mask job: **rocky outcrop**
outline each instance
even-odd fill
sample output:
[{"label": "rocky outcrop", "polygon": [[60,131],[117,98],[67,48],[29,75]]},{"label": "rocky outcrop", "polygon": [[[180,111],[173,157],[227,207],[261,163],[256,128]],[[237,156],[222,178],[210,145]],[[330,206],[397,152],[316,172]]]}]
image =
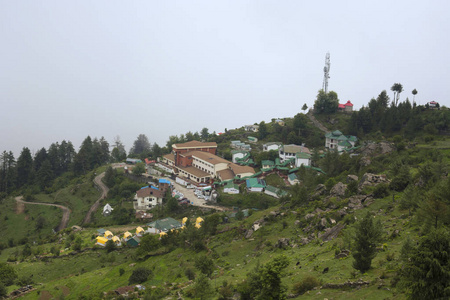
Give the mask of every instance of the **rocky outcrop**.
[{"label": "rocky outcrop", "polygon": [[342,183],[343,182],[338,182],[337,184],[333,186],[333,187],[330,191],[330,195],[333,196],[343,197],[345,196],[345,192],[347,188],[347,185]]},{"label": "rocky outcrop", "polygon": [[290,240],[287,238],[280,238],[275,245],[276,248],[284,249],[288,247],[290,244]]},{"label": "rocky outcrop", "polygon": [[358,176],[354,175],[347,175],[347,183],[349,183],[353,181],[357,181],[359,180]]},{"label": "rocky outcrop", "polygon": [[365,173],[362,177],[360,182],[358,186],[358,191],[361,192],[365,187],[370,186],[375,186],[381,183],[388,183],[390,182],[384,174],[378,175],[370,173]]},{"label": "rocky outcrop", "polygon": [[327,190],[326,191],[326,186],[323,184],[318,184],[316,188],[312,197],[313,199],[325,194],[326,194]]},{"label": "rocky outcrop", "polygon": [[373,198],[371,196],[363,195],[356,195],[349,198],[348,208],[353,210],[362,209],[363,207],[367,207],[369,205],[373,202]]},{"label": "rocky outcrop", "polygon": [[324,242],[329,241],[337,237],[341,231],[345,226],[345,224],[339,224],[335,226],[334,227],[325,229],[325,231],[324,233],[319,235],[319,239],[320,237]]},{"label": "rocky outcrop", "polygon": [[335,259],[347,258],[350,254],[350,250],[344,249],[340,251],[341,252],[335,255]]}]

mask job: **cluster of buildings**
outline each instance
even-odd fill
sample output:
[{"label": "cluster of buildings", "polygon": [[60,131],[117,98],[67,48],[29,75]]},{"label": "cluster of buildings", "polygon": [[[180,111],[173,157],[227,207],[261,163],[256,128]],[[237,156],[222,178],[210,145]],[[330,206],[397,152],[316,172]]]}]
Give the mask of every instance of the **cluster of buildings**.
[{"label": "cluster of buildings", "polygon": [[215,142],[207,142],[191,141],[186,143],[172,145],[172,153],[163,156],[162,160],[164,164],[171,168],[173,173],[187,184],[201,185],[211,184],[216,179],[223,181],[238,178],[242,178],[250,176],[256,173],[253,168],[248,166],[242,166],[224,159],[216,155],[217,145]]},{"label": "cluster of buildings", "polygon": [[134,235],[127,231],[123,234],[121,238],[115,235],[110,231],[102,228],[97,230],[96,246],[97,245],[105,247],[107,242],[112,240],[116,246],[122,246],[122,243],[126,244],[131,247],[136,247],[140,242],[140,237],[146,232],[141,226],[137,227]]}]

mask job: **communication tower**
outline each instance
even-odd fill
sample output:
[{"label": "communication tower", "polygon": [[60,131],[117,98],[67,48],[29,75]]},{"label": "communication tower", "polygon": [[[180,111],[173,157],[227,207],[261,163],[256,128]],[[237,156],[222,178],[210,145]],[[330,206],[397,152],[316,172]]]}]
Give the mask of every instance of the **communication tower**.
[{"label": "communication tower", "polygon": [[329,74],[330,68],[330,55],[329,51],[326,55],[325,59],[324,74],[323,85],[322,89],[323,89],[325,93],[328,93],[328,79],[330,78]]}]

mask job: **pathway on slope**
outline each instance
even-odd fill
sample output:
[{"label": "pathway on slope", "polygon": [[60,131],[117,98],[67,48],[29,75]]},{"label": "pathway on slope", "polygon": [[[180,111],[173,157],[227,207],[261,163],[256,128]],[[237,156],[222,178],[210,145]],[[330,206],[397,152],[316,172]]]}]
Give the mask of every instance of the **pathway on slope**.
[{"label": "pathway on slope", "polygon": [[314,125],[322,131],[326,133],[330,131],[329,130],[315,118],[311,110],[305,115],[307,115],[309,119],[313,122]]},{"label": "pathway on slope", "polygon": [[[96,211],[100,205],[100,201],[106,198],[108,193],[109,189],[102,181],[103,177],[105,176],[105,172],[103,172],[95,177],[93,181],[95,185],[99,187],[102,193],[98,200],[92,205],[82,223],[82,224],[86,224],[91,222],[91,217],[92,213]],[[113,163],[111,165],[113,169],[120,168],[126,166],[126,164],[122,163]]]},{"label": "pathway on slope", "polygon": [[[18,206],[22,206],[26,204],[39,205],[54,206],[59,208],[63,210],[63,215],[60,223],[56,229],[56,231],[59,231],[67,227],[69,220],[71,210],[67,207],[57,204],[48,203],[30,202],[24,201],[22,196],[19,196],[15,198],[15,202],[16,201]],[[18,209],[19,212],[22,209]]]},{"label": "pathway on slope", "polygon": [[83,225],[91,222],[91,216],[94,211],[96,211],[100,204],[101,200],[106,198],[109,188],[102,182],[102,178],[105,176],[105,172],[101,173],[102,174],[97,175],[93,181],[96,186],[101,190],[101,195],[97,200],[91,207],[88,212],[83,221]]}]

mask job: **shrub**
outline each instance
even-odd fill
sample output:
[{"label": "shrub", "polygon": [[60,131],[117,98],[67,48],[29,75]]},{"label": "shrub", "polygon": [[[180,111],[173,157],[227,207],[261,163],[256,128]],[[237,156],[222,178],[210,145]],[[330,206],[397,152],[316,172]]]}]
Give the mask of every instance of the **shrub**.
[{"label": "shrub", "polygon": [[129,278],[129,284],[137,284],[142,283],[148,280],[151,275],[152,275],[152,271],[150,269],[143,267],[139,267],[134,270]]},{"label": "shrub", "polygon": [[194,280],[195,278],[195,273],[192,269],[188,268],[185,271],[185,273],[186,277],[190,280]]},{"label": "shrub", "polygon": [[306,276],[299,282],[295,284],[293,289],[294,293],[299,294],[303,294],[308,291],[313,289],[315,287],[319,286],[320,284],[319,280],[316,277],[312,276]]},{"label": "shrub", "polygon": [[119,271],[119,275],[122,276],[125,272],[126,271],[122,268],[120,268]]},{"label": "shrub", "polygon": [[380,183],[382,184],[379,184],[374,188],[373,193],[374,198],[383,198],[389,195],[388,185],[384,183]]}]

